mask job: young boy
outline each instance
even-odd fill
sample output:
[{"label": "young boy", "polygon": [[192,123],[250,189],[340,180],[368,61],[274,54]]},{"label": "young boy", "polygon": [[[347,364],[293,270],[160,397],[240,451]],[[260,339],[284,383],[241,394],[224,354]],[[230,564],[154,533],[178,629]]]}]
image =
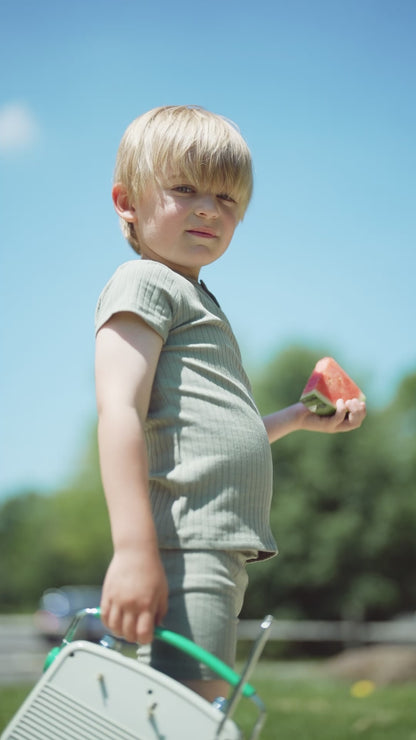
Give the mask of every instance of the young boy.
[{"label": "young boy", "polygon": [[237,129],[228,120],[197,107],[171,106],[157,108],[136,119],[127,129],[119,147],[112,196],[124,234],[141,258],[122,264],[100,295],[96,316],[96,384],[99,424],[98,431],[102,479],[110,516],[114,553],[105,578],[101,605],[103,622],[115,633],[143,646],[140,651],[151,664],[186,684],[209,700],[227,693],[227,686],[208,670],[157,641],[151,644],[155,624],[161,624],[190,638],[232,666],[234,659],[237,621],[247,584],[246,563],[275,555],[276,547],[269,525],[272,478],[270,443],[298,429],[334,433],[359,428],[365,416],[365,405],[357,399],[339,403],[334,417],[317,418],[301,402],[260,419],[232,330],[215,297],[198,278],[201,268],[217,260],[226,250],[251,198],[252,174],[250,151]]}]

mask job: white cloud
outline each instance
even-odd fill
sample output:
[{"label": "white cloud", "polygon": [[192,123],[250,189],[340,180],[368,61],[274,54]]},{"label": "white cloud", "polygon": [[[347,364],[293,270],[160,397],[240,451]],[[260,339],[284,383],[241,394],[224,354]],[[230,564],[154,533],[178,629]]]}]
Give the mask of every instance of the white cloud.
[{"label": "white cloud", "polygon": [[39,129],[38,124],[34,115],[27,105],[17,102],[10,102],[0,107],[0,152],[17,152],[25,150],[33,146],[38,137]]}]

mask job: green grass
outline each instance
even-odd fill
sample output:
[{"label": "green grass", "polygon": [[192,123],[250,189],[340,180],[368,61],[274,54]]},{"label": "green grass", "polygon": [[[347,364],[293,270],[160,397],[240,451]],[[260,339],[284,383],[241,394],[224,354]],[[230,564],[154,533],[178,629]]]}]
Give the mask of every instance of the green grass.
[{"label": "green grass", "polygon": [[[416,740],[416,684],[404,684],[386,687],[376,687],[372,693],[364,698],[356,698],[350,694],[351,683],[325,678],[316,673],[304,678],[278,678],[279,664],[260,664],[250,682],[255,685],[259,695],[266,705],[268,714],[260,740],[378,740]],[[235,717],[240,727],[245,730],[251,727],[253,715],[246,700],[240,704]]]},{"label": "green grass", "polygon": [[8,686],[6,687],[0,686],[0,731],[2,731],[28,694],[32,686],[16,686]]},{"label": "green grass", "polygon": [[[304,677],[291,676],[292,670],[285,674],[280,665],[262,662],[256,670],[251,681],[256,687],[268,710],[268,717],[260,740],[416,740],[416,684],[405,684],[375,689],[368,697],[358,699],[351,696],[349,683],[326,679],[317,673],[306,671]],[[0,688],[0,730],[4,728],[30,690],[30,686]],[[239,725],[246,733],[247,738],[255,715],[249,701],[243,700],[238,707],[236,719]]]}]

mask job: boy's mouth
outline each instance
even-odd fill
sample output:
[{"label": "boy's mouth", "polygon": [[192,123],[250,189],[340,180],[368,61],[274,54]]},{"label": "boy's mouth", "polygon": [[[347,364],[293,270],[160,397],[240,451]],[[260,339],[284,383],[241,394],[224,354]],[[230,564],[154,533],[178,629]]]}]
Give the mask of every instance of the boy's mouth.
[{"label": "boy's mouth", "polygon": [[217,236],[215,232],[207,229],[208,230],[194,229],[190,229],[186,232],[192,235],[194,235],[200,238],[205,238],[209,239],[214,238]]}]

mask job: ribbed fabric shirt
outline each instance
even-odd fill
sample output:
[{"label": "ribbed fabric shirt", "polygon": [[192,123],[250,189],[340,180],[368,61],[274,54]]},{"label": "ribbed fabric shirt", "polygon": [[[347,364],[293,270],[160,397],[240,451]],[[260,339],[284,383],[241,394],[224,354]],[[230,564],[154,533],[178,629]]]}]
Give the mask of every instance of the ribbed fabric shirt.
[{"label": "ribbed fabric shirt", "polygon": [[272,489],[272,463],[270,446],[265,428],[253,398],[249,380],[243,368],[239,347],[229,323],[214,297],[203,284],[185,277],[156,261],[136,259],[125,263],[119,267],[102,292],[96,310],[96,332],[117,312],[132,312],[140,317],[163,338],[163,344],[155,375],[145,428],[149,465],[149,488],[155,524],[161,548],[236,550],[255,550],[259,560],[276,553],[276,545],[269,524]]}]

